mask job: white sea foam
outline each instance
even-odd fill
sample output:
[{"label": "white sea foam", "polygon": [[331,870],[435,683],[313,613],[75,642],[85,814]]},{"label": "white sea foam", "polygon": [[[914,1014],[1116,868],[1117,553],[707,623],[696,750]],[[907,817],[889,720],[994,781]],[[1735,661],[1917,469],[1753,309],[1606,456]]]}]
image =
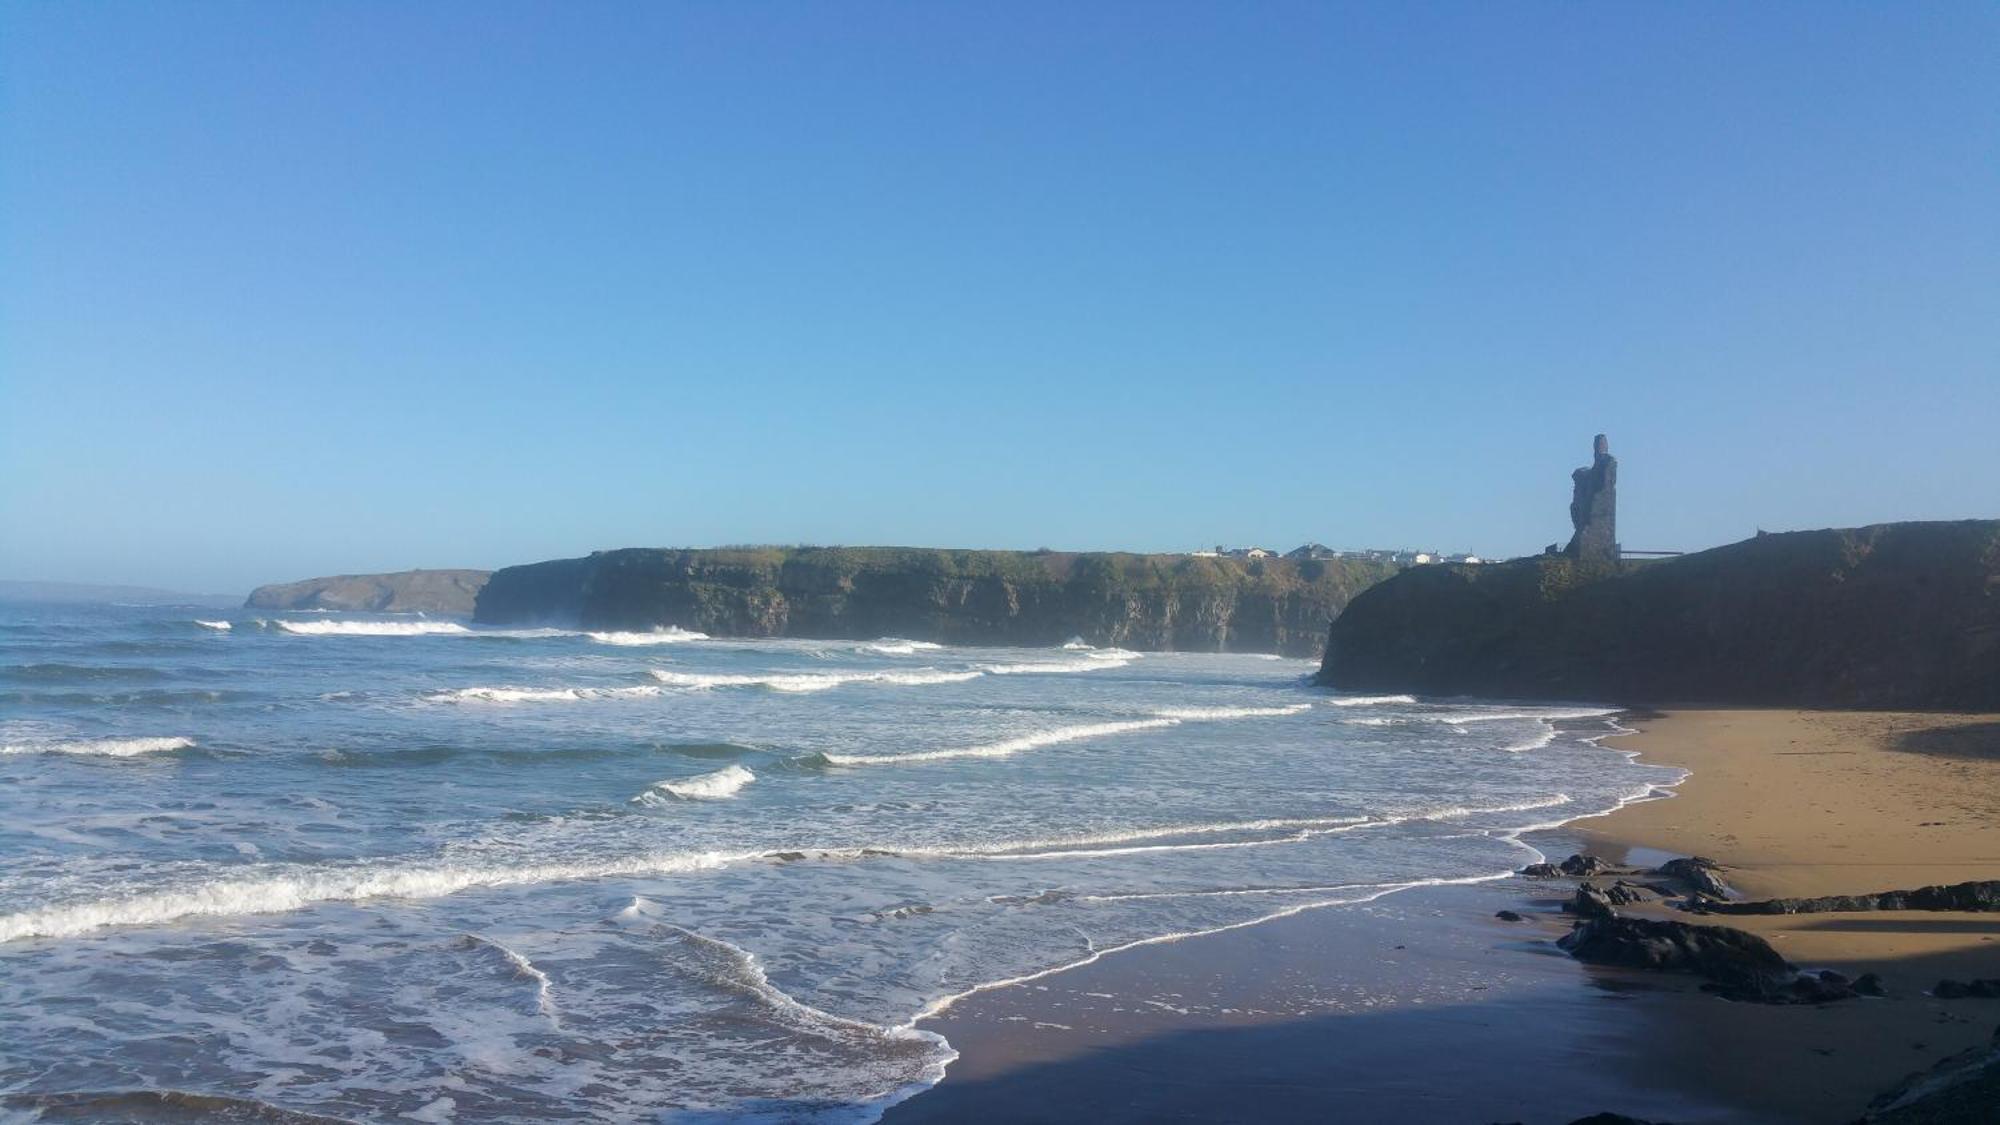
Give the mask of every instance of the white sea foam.
[{"label": "white sea foam", "polygon": [[931,651],[944,647],[936,643],[888,638],[862,645],[862,651],[885,655],[911,655],[921,651]]},{"label": "white sea foam", "polygon": [[1069,659],[983,664],[977,666],[983,671],[998,675],[1025,675],[1083,673],[1120,667],[1140,659],[1140,654],[1120,649],[1096,650],[1086,650],[1083,656]]},{"label": "white sea foam", "polygon": [[435,692],[424,697],[427,701],[443,703],[498,703],[575,702],[591,700],[650,697],[661,695],[662,689],[651,684],[610,688],[580,687],[540,689],[505,687],[473,687]]},{"label": "white sea foam", "polygon": [[165,891],[52,906],[0,916],[0,943],[27,937],[69,937],[106,926],[159,924],[193,916],[229,916],[293,911],[321,903],[357,901],[374,898],[420,899],[446,896],[475,887],[493,887],[630,876],[649,876],[703,870],[758,857],[758,853],[705,852],[653,853],[587,862],[525,864],[516,866],[460,865],[416,866],[361,864],[329,868],[289,867],[270,874],[207,881]]},{"label": "white sea foam", "polygon": [[1236,718],[1263,717],[1297,714],[1310,709],[1311,704],[1297,704],[1279,707],[1247,708],[1203,708],[1163,710],[1148,718],[1092,723],[1041,731],[983,745],[899,754],[824,754],[830,764],[846,766],[896,764],[966,758],[1004,758],[1025,751],[1053,745],[1138,731],[1171,727],[1192,721],[1216,721]]},{"label": "white sea foam", "polygon": [[958,1054],[942,1035],[908,1025],[883,1026],[832,1013],[801,1002],[772,984],[755,953],[721,939],[704,935],[657,917],[653,904],[637,897],[614,918],[626,926],[652,924],[652,933],[676,933],[699,953],[706,954],[708,981],[759,1003],[766,1015],[791,1035],[820,1040],[850,1041],[917,1048],[924,1051],[923,1067],[912,1080],[882,1092],[836,1117],[814,1114],[812,1120],[868,1122],[875,1120],[888,1107],[938,1083]]},{"label": "white sea foam", "polygon": [[1187,721],[1211,721],[1237,718],[1274,717],[1300,714],[1312,710],[1312,703],[1299,703],[1286,705],[1259,707],[1179,708],[1161,710],[1155,713],[1158,717]]},{"label": "white sea foam", "polygon": [[423,620],[417,621],[354,621],[332,620],[302,621],[278,620],[274,622],[282,631],[296,635],[315,636],[404,636],[470,634],[471,630],[459,623]]},{"label": "white sea foam", "polygon": [[1508,711],[1490,712],[1484,711],[1446,712],[1417,716],[1423,720],[1456,725],[1498,721],[1535,720],[1549,721],[1600,718],[1617,714],[1618,708],[1581,708],[1577,709],[1548,709],[1529,711]]},{"label": "white sea foam", "polygon": [[[899,855],[957,858],[1028,859],[1091,857],[1151,851],[1194,850],[1246,847],[1288,842],[1390,823],[1377,818],[1362,816],[1332,816],[1324,817],[1269,818],[1162,826],[1107,832],[971,844],[907,847],[888,849]],[[1170,843],[1187,837],[1264,833],[1285,832],[1287,836],[1227,842]]]},{"label": "white sea foam", "polygon": [[537,1011],[558,1031],[562,1027],[559,1013],[554,1000],[552,979],[524,955],[498,941],[480,934],[468,934],[467,938],[495,949],[522,976],[535,982],[537,987]]},{"label": "white sea foam", "polygon": [[1399,726],[1415,724],[1437,724],[1458,727],[1490,722],[1525,721],[1537,720],[1547,723],[1564,720],[1605,719],[1619,712],[1614,708],[1579,708],[1527,711],[1455,711],[1415,712],[1378,716],[1360,716],[1343,719],[1346,724],[1360,726]]},{"label": "white sea foam", "polygon": [[1417,701],[1410,695],[1363,695],[1336,697],[1325,700],[1329,705],[1340,707],[1369,706],[1392,704],[1412,704]]},{"label": "white sea foam", "polygon": [[233,627],[232,622],[225,620],[209,620],[197,619],[193,622],[198,626],[206,629],[218,631],[230,631]]},{"label": "white sea foam", "polygon": [[1532,799],[1522,802],[1493,806],[1470,807],[1459,805],[1421,806],[1404,809],[1388,815],[1384,819],[1398,823],[1415,820],[1443,820],[1511,812],[1529,811],[1560,806],[1571,802],[1574,798],[1564,793],[1557,793],[1549,797]]},{"label": "white sea foam", "polygon": [[576,631],[550,627],[512,629],[481,628],[468,630],[466,635],[485,638],[530,639],[541,639],[576,636]]},{"label": "white sea foam", "polygon": [[658,806],[669,803],[668,798],[687,800],[714,800],[732,797],[745,786],[756,780],[755,774],[747,768],[735,763],[721,769],[691,777],[659,782],[632,799],[632,803]]},{"label": "white sea foam", "polygon": [[647,632],[627,631],[595,631],[585,634],[594,642],[608,645],[629,647],[684,643],[709,639],[708,634],[672,627]]},{"label": "white sea foam", "polygon": [[52,740],[5,744],[0,744],[0,755],[55,753],[86,756],[127,757],[191,748],[196,744],[193,739],[184,737],[141,737],[137,738],[56,741]]},{"label": "white sea foam", "polygon": [[1469,885],[1509,878],[1511,871],[1453,878],[1429,878],[1389,884],[1363,885],[1358,896],[1333,898],[1299,904],[1253,918],[1206,928],[1161,934],[1106,947],[1094,947],[1082,958],[1009,978],[988,981],[937,999],[927,1004],[900,1027],[911,1028],[920,1022],[938,1016],[966,998],[991,990],[1032,982],[1093,963],[1110,954],[1152,945],[1174,943],[1191,938],[1243,929],[1324,907],[1366,903],[1405,890],[1428,886]]},{"label": "white sea foam", "polygon": [[664,685],[691,690],[705,690],[728,687],[753,687],[788,693],[808,693],[828,690],[847,684],[872,683],[907,686],[917,686],[965,682],[979,678],[983,673],[976,671],[955,671],[926,668],[906,671],[831,671],[827,672],[728,674],[678,672],[664,669],[649,669],[647,673]]},{"label": "white sea foam", "polygon": [[1510,743],[1502,748],[1507,752],[1520,753],[1543,748],[1551,744],[1557,736],[1556,728],[1552,724],[1542,723],[1537,734],[1528,738]]}]

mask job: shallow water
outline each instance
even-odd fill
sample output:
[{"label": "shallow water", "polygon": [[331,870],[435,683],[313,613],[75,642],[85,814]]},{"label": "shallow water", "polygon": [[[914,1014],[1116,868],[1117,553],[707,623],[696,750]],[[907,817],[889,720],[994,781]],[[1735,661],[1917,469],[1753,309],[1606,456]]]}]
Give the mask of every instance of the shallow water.
[{"label": "shallow water", "polygon": [[9,1013],[0,1088],[15,1113],[63,1115],[50,1098],[171,1089],[231,1100],[232,1111],[429,1120],[633,1120],[678,1110],[851,1121],[937,1079],[953,1051],[913,1022],[971,991],[1144,943],[1441,882],[1491,879],[1536,857],[1516,833],[1617,807],[1679,777],[1596,745],[1611,728],[1606,709],[1342,696],[1306,685],[1310,663],[1266,657],[938,647],[911,641],[716,641],[692,635],[480,629],[418,619],[306,614],[259,618],[184,607],[0,607],[0,1010]]}]

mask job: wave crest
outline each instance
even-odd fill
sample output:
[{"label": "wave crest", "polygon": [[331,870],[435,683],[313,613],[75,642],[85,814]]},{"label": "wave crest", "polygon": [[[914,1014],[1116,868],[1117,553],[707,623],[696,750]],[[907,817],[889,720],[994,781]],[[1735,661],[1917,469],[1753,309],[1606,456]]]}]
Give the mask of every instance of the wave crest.
[{"label": "wave crest", "polygon": [[1186,722],[1217,721],[1238,718],[1283,716],[1302,713],[1312,708],[1309,702],[1275,707],[1249,708],[1195,708],[1163,710],[1148,718],[1091,723],[1038,732],[984,745],[901,754],[874,755],[825,753],[820,756],[829,764],[846,766],[896,764],[966,758],[1005,758],[1024,751],[1052,745],[1144,730],[1169,728]]},{"label": "wave crest", "polygon": [[600,644],[628,647],[650,646],[698,641],[710,639],[707,634],[671,626],[666,629],[642,632],[638,631],[595,631],[584,634],[591,640]]},{"label": "wave crest", "polygon": [[828,672],[728,674],[679,672],[663,669],[649,669],[648,674],[664,685],[691,690],[706,690],[725,687],[753,687],[788,693],[807,693],[827,690],[847,684],[868,683],[913,686],[966,682],[981,677],[980,671],[951,671],[933,668],[905,671],[832,671]]},{"label": "wave crest", "polygon": [[714,800],[732,797],[745,786],[756,780],[755,774],[747,768],[735,763],[718,770],[686,778],[659,782],[632,799],[632,803],[657,807],[671,803],[666,798],[685,800]]},{"label": "wave crest", "polygon": [[406,636],[468,634],[472,631],[462,624],[437,621],[407,621],[393,622],[371,621],[335,621],[331,620],[305,621],[275,620],[274,624],[283,632],[305,636]]},{"label": "wave crest", "polygon": [[0,755],[54,753],[88,756],[126,757],[188,749],[197,745],[193,739],[185,737],[140,737],[136,738],[26,742],[0,745]]},{"label": "wave crest", "polygon": [[628,687],[606,688],[583,687],[540,689],[501,687],[472,687],[431,693],[425,697],[428,701],[444,703],[479,703],[573,702],[602,699],[649,697],[659,695],[662,689],[651,685],[638,685]]}]

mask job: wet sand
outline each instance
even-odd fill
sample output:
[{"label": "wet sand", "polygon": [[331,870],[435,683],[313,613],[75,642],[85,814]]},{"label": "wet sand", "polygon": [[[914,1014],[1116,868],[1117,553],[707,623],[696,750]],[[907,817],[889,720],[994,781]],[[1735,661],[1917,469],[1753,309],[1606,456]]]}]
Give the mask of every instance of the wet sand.
[{"label": "wet sand", "polygon": [[[1562,1122],[1603,1110],[1674,1122],[1847,1122],[1860,1115],[1870,1097],[1944,1056],[1986,1041],[2000,1019],[2000,1001],[1935,1001],[1922,993],[1940,977],[2000,976],[2000,916],[1972,914],[1847,914],[1713,919],[1761,933],[1798,964],[1883,975],[1891,995],[1811,1008],[1731,1003],[1701,992],[1692,979],[1582,967],[1552,946],[1570,923],[1556,908],[1572,884],[1515,879],[1408,892],[1367,905],[1324,909],[1229,932],[1125,951],[1080,968],[970,998],[928,1023],[962,1052],[941,1085],[889,1111],[889,1123],[956,1120]],[[1676,796],[1527,838],[1554,857],[1585,849],[1615,862],[1655,863],[1668,855],[1710,855],[1745,897],[1853,893],[2000,876],[2000,725],[1991,717],[1740,710],[1676,712],[1633,722],[1643,732],[1609,744],[1694,771]],[[1521,924],[1496,921],[1500,908],[1528,915]]]}]

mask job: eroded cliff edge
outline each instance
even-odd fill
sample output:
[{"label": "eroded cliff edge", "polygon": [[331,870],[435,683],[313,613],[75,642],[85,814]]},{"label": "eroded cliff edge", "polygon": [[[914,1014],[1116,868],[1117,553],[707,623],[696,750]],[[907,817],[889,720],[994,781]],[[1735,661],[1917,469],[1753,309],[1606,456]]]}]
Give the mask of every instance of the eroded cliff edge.
[{"label": "eroded cliff edge", "polygon": [[1141,650],[1258,652],[1316,656],[1329,623],[1355,594],[1395,572],[1392,564],[1353,559],[1295,561],[1171,555],[972,551],[901,548],[772,548],[689,550],[630,548],[498,570],[479,595],[474,620],[487,624],[552,624],[597,629],[685,628],[717,636],[786,636],[863,639],[888,635],[951,644],[1054,645],[1072,638]]},{"label": "eroded cliff edge", "polygon": [[382,574],[331,576],[257,587],[245,600],[245,609],[280,610],[330,610],[356,612],[398,612],[460,617],[471,616],[477,595],[491,574],[485,570],[435,569]]},{"label": "eroded cliff edge", "polygon": [[1901,523],[1767,535],[1663,562],[1592,562],[1550,555],[1498,565],[1413,568],[1362,593],[1332,625],[1318,680],[1341,689],[1515,698],[1876,708],[2000,710],[2000,520]]}]

